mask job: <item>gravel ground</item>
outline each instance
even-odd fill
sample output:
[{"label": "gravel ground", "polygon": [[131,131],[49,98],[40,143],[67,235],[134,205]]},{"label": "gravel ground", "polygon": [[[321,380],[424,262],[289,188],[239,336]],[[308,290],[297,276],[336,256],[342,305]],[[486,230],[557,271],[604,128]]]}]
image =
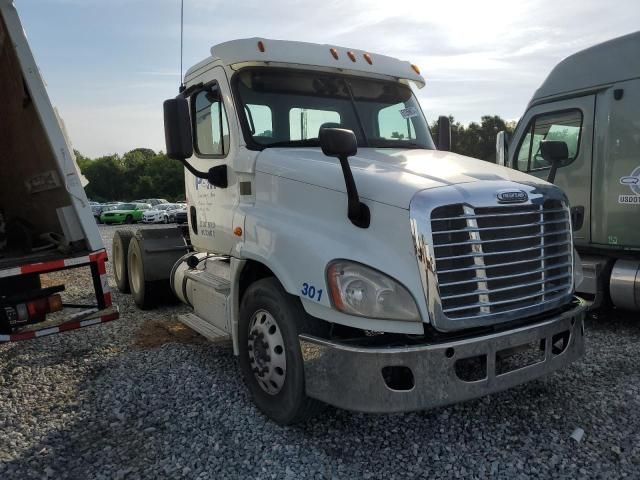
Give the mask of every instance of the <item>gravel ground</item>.
[{"label": "gravel ground", "polygon": [[[117,321],[60,335],[0,346],[0,479],[53,478],[89,479],[184,478],[496,478],[640,478],[640,375],[637,364],[640,353],[640,320],[637,315],[602,314],[587,321],[587,356],[569,369],[509,391],[454,406],[417,413],[390,415],[364,415],[328,408],[323,415],[302,426],[283,428],[271,423],[254,408],[241,381],[237,363],[227,343],[211,344],[176,322],[175,315],[186,310],[181,306],[167,306],[147,313],[137,310],[129,296],[119,295],[111,285],[122,317]],[[69,294],[80,300],[85,295],[86,281],[68,271]],[[100,227],[107,246],[116,227]],[[577,427],[586,432],[579,443],[570,437]]]}]

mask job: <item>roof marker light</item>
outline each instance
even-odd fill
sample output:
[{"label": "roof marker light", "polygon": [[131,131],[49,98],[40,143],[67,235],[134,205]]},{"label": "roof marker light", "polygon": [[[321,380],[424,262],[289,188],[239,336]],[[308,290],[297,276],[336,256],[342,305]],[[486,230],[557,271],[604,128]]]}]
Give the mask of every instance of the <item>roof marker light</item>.
[{"label": "roof marker light", "polygon": [[265,47],[263,41],[262,42],[261,40],[257,42],[258,50],[263,53],[265,52]]},{"label": "roof marker light", "polygon": [[370,54],[366,53],[364,53],[363,56],[366,61],[369,65],[372,65],[372,58]]},{"label": "roof marker light", "polygon": [[356,58],[355,54],[351,51],[348,51],[347,54],[349,58],[350,58],[352,62],[356,62]]},{"label": "roof marker light", "polygon": [[338,60],[339,59],[337,50],[335,48],[331,48],[330,50],[331,54],[332,55],[334,59]]},{"label": "roof marker light", "polygon": [[411,64],[411,68],[413,69],[416,74],[420,75],[420,70],[418,66],[414,64]]}]

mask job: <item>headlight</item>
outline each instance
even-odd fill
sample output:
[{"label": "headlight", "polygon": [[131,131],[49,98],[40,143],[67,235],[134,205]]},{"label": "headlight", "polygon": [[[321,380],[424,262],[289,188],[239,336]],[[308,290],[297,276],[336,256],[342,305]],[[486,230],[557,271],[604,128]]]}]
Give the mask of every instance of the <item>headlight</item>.
[{"label": "headlight", "polygon": [[360,264],[344,260],[340,260],[330,263],[327,272],[327,279],[331,299],[336,309],[344,313],[371,318],[399,320],[419,321],[420,317],[416,304],[408,290],[395,280],[380,272]]}]

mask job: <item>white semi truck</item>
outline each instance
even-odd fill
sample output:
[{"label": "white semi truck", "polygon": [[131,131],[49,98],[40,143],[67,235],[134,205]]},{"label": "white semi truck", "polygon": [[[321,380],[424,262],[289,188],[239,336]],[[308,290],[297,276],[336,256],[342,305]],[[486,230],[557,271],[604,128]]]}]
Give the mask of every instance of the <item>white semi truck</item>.
[{"label": "white semi truck", "polygon": [[187,167],[188,228],[117,232],[114,241],[115,280],[123,291],[131,290],[139,307],[150,308],[169,284],[177,297],[194,309],[180,320],[209,338],[230,337],[248,387],[257,406],[272,419],[284,425],[305,419],[324,403],[356,411],[389,412],[416,410],[466,400],[515,386],[566,366],[583,355],[583,301],[573,296],[576,272],[568,201],[558,187],[517,171],[435,149],[427,123],[409,84],[421,87],[426,83],[415,65],[382,55],[333,46],[253,38],[228,42],[212,47],[211,56],[188,70],[178,96],[164,104],[167,154]]},{"label": "white semi truck", "polygon": [[[61,122],[52,106],[12,0],[0,0],[0,342],[23,340],[75,329],[117,319],[119,310],[112,303],[105,266],[107,255],[83,188],[82,179]],[[81,302],[66,298],[64,280],[50,274],[71,269],[78,275],[84,275],[94,294],[94,299]]]}]

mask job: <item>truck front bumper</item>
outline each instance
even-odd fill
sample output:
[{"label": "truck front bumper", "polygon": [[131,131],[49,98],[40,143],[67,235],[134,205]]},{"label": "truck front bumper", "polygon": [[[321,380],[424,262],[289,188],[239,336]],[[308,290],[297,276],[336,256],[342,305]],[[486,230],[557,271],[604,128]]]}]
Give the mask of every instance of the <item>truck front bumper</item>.
[{"label": "truck front bumper", "polygon": [[[299,335],[305,370],[306,393],[311,397],[344,409],[367,412],[399,412],[425,409],[460,402],[503,390],[534,379],[566,366],[584,355],[583,325],[585,302],[576,298],[574,305],[570,310],[538,323],[496,333],[442,343],[403,347],[375,348],[351,346],[306,335]],[[534,362],[507,371],[501,366],[504,359],[522,347],[532,345],[541,351]],[[482,365],[480,379],[461,379],[465,361],[471,359]],[[397,372],[402,379],[400,387],[390,379],[389,372]]]}]

